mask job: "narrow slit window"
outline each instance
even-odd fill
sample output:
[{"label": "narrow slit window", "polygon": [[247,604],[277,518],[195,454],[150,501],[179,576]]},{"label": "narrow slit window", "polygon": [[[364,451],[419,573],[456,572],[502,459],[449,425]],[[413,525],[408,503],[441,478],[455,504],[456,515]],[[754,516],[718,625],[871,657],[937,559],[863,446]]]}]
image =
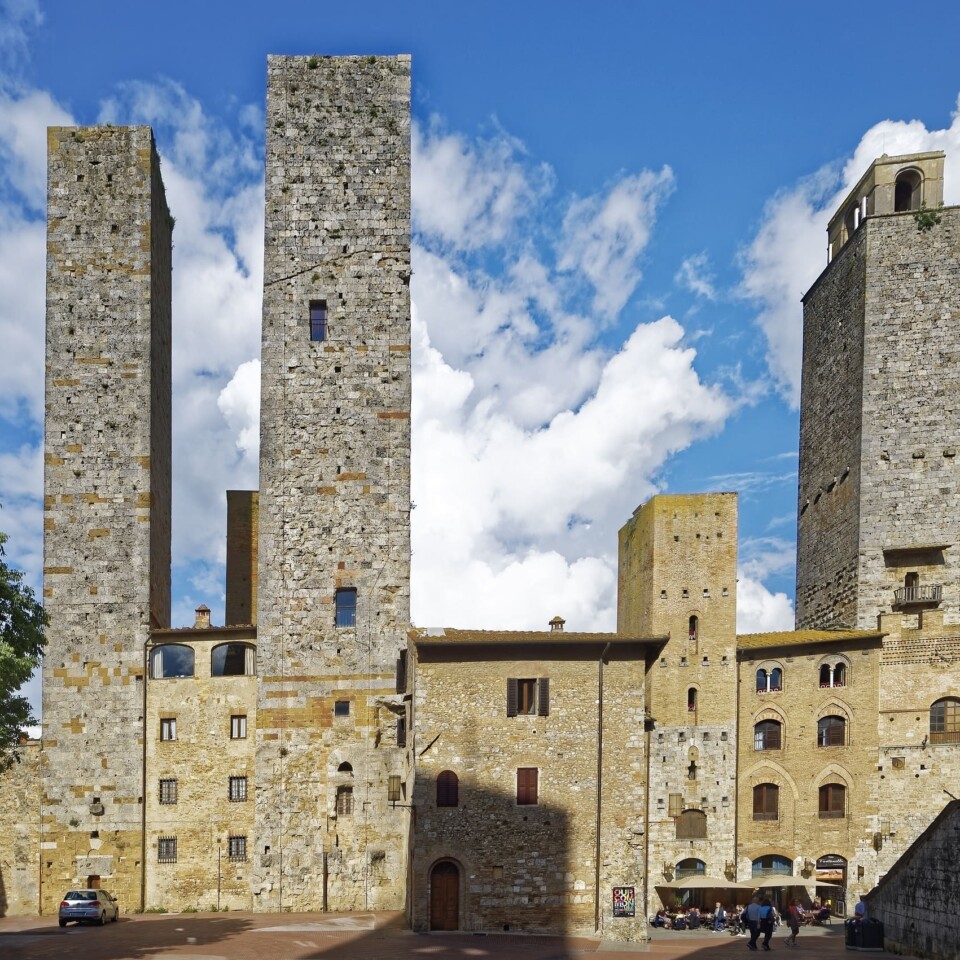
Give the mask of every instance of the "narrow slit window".
[{"label": "narrow slit window", "polygon": [[313,342],[324,342],[327,338],[327,302],[323,300],[310,301],[309,308],[310,332],[310,340]]}]

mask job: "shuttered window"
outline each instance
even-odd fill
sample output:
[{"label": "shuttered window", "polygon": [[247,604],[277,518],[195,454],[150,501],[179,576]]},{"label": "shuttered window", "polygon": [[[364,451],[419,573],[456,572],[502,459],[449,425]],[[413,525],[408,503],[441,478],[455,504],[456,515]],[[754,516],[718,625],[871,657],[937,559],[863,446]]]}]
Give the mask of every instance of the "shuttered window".
[{"label": "shuttered window", "polygon": [[549,678],[508,678],[507,683],[507,716],[530,715],[548,716],[549,712],[550,695],[549,690]]}]

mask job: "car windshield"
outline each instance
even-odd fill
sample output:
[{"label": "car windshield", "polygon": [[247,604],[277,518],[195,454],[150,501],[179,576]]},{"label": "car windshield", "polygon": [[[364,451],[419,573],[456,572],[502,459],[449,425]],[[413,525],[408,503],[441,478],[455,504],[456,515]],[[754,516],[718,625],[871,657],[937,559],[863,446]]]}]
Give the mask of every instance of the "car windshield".
[{"label": "car windshield", "polygon": [[64,899],[67,900],[97,900],[97,895],[96,891],[88,891],[72,891],[67,893]]}]

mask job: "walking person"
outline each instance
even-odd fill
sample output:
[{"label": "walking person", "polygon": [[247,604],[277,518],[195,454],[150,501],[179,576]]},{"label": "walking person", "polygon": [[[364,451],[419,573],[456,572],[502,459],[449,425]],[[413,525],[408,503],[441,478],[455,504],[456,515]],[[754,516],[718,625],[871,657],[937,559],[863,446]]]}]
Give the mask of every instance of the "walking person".
[{"label": "walking person", "polygon": [[784,940],[785,944],[792,946],[795,945],[800,926],[803,919],[803,909],[798,898],[791,901],[787,914],[786,920],[791,932],[789,936]]},{"label": "walking person", "polygon": [[746,909],[747,919],[750,934],[750,938],[747,945],[749,950],[757,951],[757,942],[760,932],[761,908],[761,904],[759,896],[755,895]]},{"label": "walking person", "polygon": [[769,898],[763,898],[760,908],[759,930],[764,936],[764,940],[762,945],[763,949],[767,951],[771,950],[770,944],[770,940],[774,931],[775,913],[773,906]]}]

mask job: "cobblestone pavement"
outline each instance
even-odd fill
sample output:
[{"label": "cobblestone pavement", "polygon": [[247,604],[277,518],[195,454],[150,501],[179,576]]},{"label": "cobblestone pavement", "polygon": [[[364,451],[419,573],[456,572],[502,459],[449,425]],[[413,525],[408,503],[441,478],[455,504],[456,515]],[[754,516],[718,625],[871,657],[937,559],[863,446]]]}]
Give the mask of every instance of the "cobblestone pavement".
[{"label": "cobblestone pavement", "polygon": [[[748,955],[745,939],[712,933],[656,931],[650,944],[618,944],[594,938],[524,936],[507,934],[476,935],[467,933],[414,934],[407,929],[402,915],[389,913],[337,915],[321,914],[264,914],[233,913],[145,915],[122,917],[119,923],[103,927],[70,925],[61,930],[55,918],[0,918],[0,957],[4,960],[240,960],[476,960],[574,960],[582,957],[639,958],[711,960],[741,960]],[[791,957],[836,960],[845,955],[842,924],[830,929],[804,930],[795,949],[784,945],[781,937],[774,938],[773,949]]]}]

